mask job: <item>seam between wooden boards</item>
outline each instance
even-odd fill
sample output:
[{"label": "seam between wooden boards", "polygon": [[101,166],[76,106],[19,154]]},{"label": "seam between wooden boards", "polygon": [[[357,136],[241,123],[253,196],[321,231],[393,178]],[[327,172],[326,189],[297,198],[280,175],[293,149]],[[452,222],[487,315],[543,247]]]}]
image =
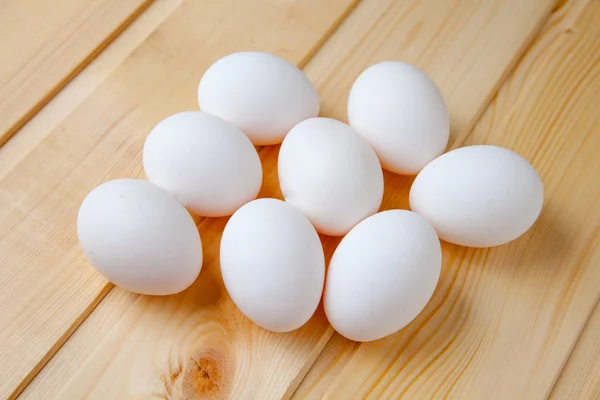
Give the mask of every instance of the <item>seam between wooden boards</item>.
[{"label": "seam between wooden boards", "polygon": [[111,75],[118,67],[160,24],[172,12],[181,4],[183,0],[153,0],[145,10],[93,60],[78,74],[70,81],[24,125],[19,129],[18,134],[12,136],[0,149],[0,181],[19,163],[75,109],[83,101]]},{"label": "seam between wooden boards", "polygon": [[0,146],[2,146],[13,136],[18,133],[18,130],[29,120],[63,88],[67,84],[101,52],[125,29],[145,10],[152,0],[144,0],[139,5],[118,24],[114,30],[110,32],[105,38],[84,57],[70,70],[48,89],[48,91],[44,94],[24,112],[24,114],[14,121],[4,132],[0,132]]},{"label": "seam between wooden boards", "polygon": [[111,289],[111,285],[107,285],[98,295],[80,316],[59,339],[46,354],[46,355],[39,360],[34,367],[8,397],[9,399],[17,397],[29,384],[53,356],[64,344],[78,327],[96,307]]},{"label": "seam between wooden boards", "polygon": [[[557,399],[574,398],[594,400],[600,395],[600,383],[598,364],[599,347],[598,332],[598,321],[600,321],[600,301],[597,301],[585,325],[582,330],[578,339],[575,343],[568,358],[565,362],[561,371],[549,392],[549,399]],[[571,363],[581,362],[591,364],[584,370],[576,364]],[[583,378],[576,380],[583,371]]]},{"label": "seam between wooden boards", "polygon": [[[511,75],[519,66],[526,57],[530,49],[535,45],[538,38],[543,35],[545,30],[552,28],[547,26],[552,19],[553,15],[564,10],[569,5],[573,3],[577,3],[577,8],[575,13],[569,13],[568,17],[572,20],[578,17],[584,8],[580,3],[588,4],[589,0],[580,1],[568,0],[555,0],[556,6],[547,16],[547,18],[539,22],[538,26],[535,31],[527,41],[523,48],[518,53],[506,73],[498,83],[487,102],[478,113],[472,127],[462,137],[458,137],[449,143],[448,151],[457,148],[463,145],[473,133],[475,127],[482,117],[487,108],[490,107],[495,100],[501,88]],[[519,106],[516,102],[507,116],[513,112]],[[533,84],[531,81],[527,84]]]}]

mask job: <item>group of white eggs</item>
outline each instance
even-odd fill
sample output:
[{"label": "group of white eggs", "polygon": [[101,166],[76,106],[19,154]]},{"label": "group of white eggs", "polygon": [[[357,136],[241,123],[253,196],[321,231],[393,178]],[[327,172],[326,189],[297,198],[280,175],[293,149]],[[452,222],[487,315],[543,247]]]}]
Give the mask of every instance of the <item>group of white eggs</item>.
[{"label": "group of white eggs", "polygon": [[[220,247],[220,267],[225,286],[236,305],[250,320],[267,329],[282,332],[297,329],[309,320],[319,304],[325,285],[324,304],[327,317],[335,329],[350,339],[361,341],[377,340],[402,328],[420,313],[434,293],[441,271],[442,255],[439,238],[460,245],[480,247],[496,246],[515,239],[529,229],[542,211],[543,187],[537,172],[525,159],[506,149],[493,146],[468,146],[442,155],[449,139],[449,117],[442,96],[432,80],[416,68],[400,62],[383,62],[366,69],[354,83],[348,101],[348,125],[330,118],[319,118],[319,95],[301,70],[281,58],[261,52],[240,52],[220,59],[205,72],[198,89],[199,111],[182,112],[166,118],[151,131],[144,144],[143,163],[148,180],[122,179],[106,182],[89,193],[80,207],[77,224],[79,241],[92,266],[117,286],[142,294],[163,295],[181,292],[197,279],[202,263],[202,243],[191,213],[208,217],[232,215],[223,232]],[[391,210],[378,213],[385,187],[381,167],[398,174],[417,175],[410,192],[410,210]],[[262,183],[262,167],[255,145],[281,144],[277,172],[284,200],[256,199]],[[333,255],[325,278],[324,252],[318,233],[335,236],[345,235]]]}]

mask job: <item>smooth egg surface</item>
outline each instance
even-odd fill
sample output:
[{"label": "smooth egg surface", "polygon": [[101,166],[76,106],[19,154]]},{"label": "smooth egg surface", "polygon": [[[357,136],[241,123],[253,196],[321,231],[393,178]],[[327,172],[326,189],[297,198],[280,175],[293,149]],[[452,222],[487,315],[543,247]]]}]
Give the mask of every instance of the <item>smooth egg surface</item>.
[{"label": "smooth egg surface", "polygon": [[226,288],[233,301],[246,317],[265,329],[278,332],[286,332],[299,328],[307,322],[316,310],[322,294],[325,270],[323,249],[319,237],[314,228],[305,216],[294,207],[282,201],[274,199],[257,199],[243,206],[232,216],[225,227],[221,241],[220,256],[221,271]]},{"label": "smooth egg surface", "polygon": [[542,182],[537,172],[528,161],[513,151],[500,147],[488,145],[476,145],[457,149],[444,154],[427,165],[416,178],[410,190],[410,208],[424,217],[433,225],[441,239],[459,245],[474,247],[490,247],[504,244],[517,238],[523,234],[534,224],[541,212],[544,200],[544,191]]},{"label": "smooth egg surface", "polygon": [[437,86],[425,73],[410,65],[396,61],[386,61],[374,65],[365,70],[356,80],[351,90],[348,101],[348,122],[354,129],[368,140],[375,150],[384,169],[400,174],[415,175],[432,160],[443,153],[448,143],[450,127],[449,116],[445,102]]},{"label": "smooth egg surface", "polygon": [[366,140],[359,135],[349,126],[339,121],[328,118],[312,118],[299,123],[289,132],[281,146],[278,161],[278,172],[281,190],[286,201],[301,210],[313,224],[319,233],[336,236],[343,235],[363,219],[377,212],[383,198],[383,176],[381,167],[375,153]]},{"label": "smooth egg surface", "polygon": [[406,210],[389,210],[374,215],[361,222],[343,238],[333,255],[328,269],[324,301],[326,315],[333,327],[342,335],[352,340],[361,341],[371,341],[383,338],[401,329],[413,320],[424,308],[433,294],[440,276],[442,259],[440,242],[433,228],[422,216]]},{"label": "smooth egg surface", "polygon": [[151,183],[135,179],[119,179],[104,183],[93,190],[87,195],[80,207],[77,220],[77,230],[80,244],[87,258],[94,268],[107,279],[119,287],[136,293],[154,295],[165,295],[177,293],[185,289],[193,283],[199,274],[202,263],[202,247],[200,237],[194,221],[188,212],[175,197]]},{"label": "smooth egg surface", "polygon": [[320,106],[319,97],[312,84],[300,69],[282,58],[263,52],[248,51],[230,54],[220,59],[208,68],[200,82],[198,90],[198,101],[201,110],[220,117],[236,125],[257,145],[268,145],[280,143],[291,128],[301,121],[318,115]]},{"label": "smooth egg surface", "polygon": [[203,216],[214,217],[231,215],[244,204],[256,198],[262,183],[262,166],[256,150],[248,138],[235,126],[215,116],[200,111],[187,111],[170,116],[155,126],[146,139],[143,152],[143,164],[146,175],[149,180],[177,197],[192,213]]}]

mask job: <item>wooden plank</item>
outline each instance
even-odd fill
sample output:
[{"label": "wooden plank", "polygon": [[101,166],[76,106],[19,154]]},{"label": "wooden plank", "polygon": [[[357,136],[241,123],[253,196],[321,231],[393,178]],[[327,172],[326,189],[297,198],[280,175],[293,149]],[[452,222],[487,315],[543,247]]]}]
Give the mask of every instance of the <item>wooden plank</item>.
[{"label": "wooden plank", "polygon": [[63,0],[59,3],[42,0],[5,0],[0,5],[0,38],[3,38],[0,52],[0,146],[4,143],[82,68],[87,64],[138,15],[151,0]]},{"label": "wooden plank", "polygon": [[[154,0],[126,30],[122,33],[95,59],[70,82],[14,136],[0,149],[0,177],[6,174],[32,150],[57,124],[110,75],[126,57],[148,37],[182,2],[182,0]],[[107,333],[139,296],[113,287],[107,296],[35,377],[20,395],[18,399],[29,399],[54,398],[59,391]]]},{"label": "wooden plank", "polygon": [[549,399],[552,400],[573,399],[584,400],[596,400],[600,398],[600,305],[597,305],[587,323],[551,393]]},{"label": "wooden plank", "polygon": [[183,0],[153,0],[124,31],[119,34],[111,43],[70,81],[46,104],[11,137],[4,145],[0,146],[0,180],[13,168],[46,136],[70,113],[102,83],[129,55],[136,48],[142,43],[171,12],[181,4]]},{"label": "wooden plank", "polygon": [[196,107],[195,88],[202,72],[212,61],[225,54],[242,49],[254,49],[274,52],[296,63],[302,63],[354,4],[353,0],[338,0],[319,5],[320,14],[314,15],[317,0],[277,2],[256,0],[241,3],[232,0],[216,2],[185,2],[126,60],[118,70],[60,124],[0,182],[0,258],[3,262],[0,279],[6,283],[0,295],[0,363],[12,366],[0,371],[0,397],[14,396],[20,391],[111,288],[86,262],[76,241],[75,222],[78,205],[89,190],[104,180],[118,177],[139,175],[141,171],[141,149],[146,133],[161,119],[175,112]]},{"label": "wooden plank", "polygon": [[[200,224],[207,259],[203,272],[195,287],[186,294],[166,301],[141,297],[60,395],[66,398],[102,397],[120,390],[142,396],[152,393],[175,396],[185,387],[187,380],[181,377],[199,359],[215,368],[209,374],[220,386],[219,393],[227,392],[230,398],[271,398],[288,396],[332,332],[320,311],[308,325],[299,331],[288,335],[272,334],[246,325],[247,321],[239,315],[223,289],[217,265],[218,237],[224,221],[207,219]],[[421,61],[421,65],[442,82],[442,89],[447,95],[451,109],[463,110],[462,105],[474,99],[476,107],[453,114],[455,126],[472,126],[477,114],[551,10],[553,3],[525,4],[519,1],[508,2],[488,2],[483,6],[467,1],[451,4],[429,1],[410,2],[363,1],[304,69],[312,80],[316,82],[323,99],[323,114],[343,118],[345,97],[353,80],[366,65],[381,59],[390,57]],[[278,196],[275,168],[277,147],[268,147],[260,153],[266,171],[262,196]],[[467,90],[460,91],[464,75],[472,76],[478,83]],[[248,365],[227,369],[224,361],[246,359]],[[183,335],[193,337],[189,343],[166,339]],[[204,328],[208,320],[214,332],[224,332],[212,338]],[[217,293],[203,294],[202,287],[213,287]],[[494,59],[483,69],[475,67],[489,58]],[[330,253],[335,246],[328,239],[326,250]],[[174,310],[183,310],[189,321]],[[437,50],[428,52],[432,42]],[[498,57],[498,48],[506,50]],[[247,384],[236,381],[245,377]],[[505,32],[507,24],[513,28]]]},{"label": "wooden plank", "polygon": [[600,283],[600,161],[596,155],[600,144],[600,51],[600,2],[573,1],[559,9],[551,23],[503,88],[464,144],[487,143],[507,146],[527,157],[540,172],[546,188],[546,204],[540,220],[528,234],[511,244],[492,249],[467,249],[445,244],[443,273],[439,288],[424,313],[404,330],[384,340],[360,345],[350,361],[325,393],[324,398],[474,398],[539,399],[548,395],[559,372],[598,298]]}]

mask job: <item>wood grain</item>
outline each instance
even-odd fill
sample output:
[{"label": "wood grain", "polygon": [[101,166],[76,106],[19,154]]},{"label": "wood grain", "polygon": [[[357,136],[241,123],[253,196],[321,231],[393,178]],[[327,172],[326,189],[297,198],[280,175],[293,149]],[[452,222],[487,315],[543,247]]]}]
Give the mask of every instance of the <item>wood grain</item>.
[{"label": "wood grain", "polygon": [[529,233],[511,244],[492,249],[474,250],[445,244],[443,274],[436,294],[424,312],[404,330],[384,340],[362,344],[325,394],[324,398],[472,398],[541,399],[548,395],[568,355],[598,298],[600,283],[600,236],[600,161],[596,155],[600,144],[600,113],[597,107],[600,99],[600,2],[569,2],[557,11],[551,23],[504,86],[464,144],[487,143],[500,145],[513,149],[531,160],[542,176],[546,192],[545,208],[539,221]]},{"label": "wood grain", "polygon": [[[440,2],[426,1],[403,3],[387,1],[363,1],[358,6],[305,68],[306,73],[315,81],[322,96],[324,114],[343,118],[343,104],[352,81],[365,66],[378,60],[391,57],[411,60],[407,54],[425,52],[432,41],[442,50],[429,53],[421,61],[423,67],[432,71],[434,78],[441,80],[442,91],[448,93],[450,108],[463,111],[452,115],[456,126],[471,126],[485,103],[550,12],[553,3],[537,4],[535,8],[517,1],[510,3],[500,2],[481,7],[470,2],[458,2],[440,10]],[[171,320],[172,310],[181,307],[186,309],[196,301],[182,296],[156,306],[156,300],[143,297],[138,300],[61,394],[66,399],[80,396],[99,397],[116,389],[113,383],[117,379],[116,387],[131,394],[147,393],[139,379],[144,378],[146,383],[162,393],[181,394],[185,384],[177,379],[167,385],[160,377],[172,371],[185,370],[185,364],[197,359],[195,351],[209,347],[210,341],[203,333],[190,345],[180,345],[160,337],[150,329],[134,329],[135,321],[152,321],[153,326],[168,327],[171,336],[194,330],[176,318]],[[245,369],[224,370],[223,361],[211,376],[232,376],[224,381],[217,391],[238,399],[242,394],[257,398],[289,396],[322,344],[333,333],[325,322],[321,312],[302,330],[290,336],[289,349],[275,348],[265,345],[264,349],[247,353],[248,336],[261,335],[261,340],[269,345],[279,336],[262,331],[240,334],[244,326],[239,320],[245,321],[233,307],[227,295],[222,290],[217,261],[218,247],[213,245],[205,250],[206,261],[203,274],[198,282],[214,279],[211,287],[219,288],[218,295],[196,293],[203,289],[193,288],[187,296],[200,296],[205,307],[196,307],[189,317],[199,326],[216,313],[220,324],[227,333],[218,343],[219,360],[249,358]],[[275,168],[277,147],[268,147],[261,152],[265,174],[263,196],[278,196]],[[235,381],[240,374],[255,376],[255,370],[268,381],[268,386],[257,388],[252,384],[242,392]],[[207,220],[201,223],[203,240],[213,243],[223,223]],[[291,367],[285,371],[254,359],[268,353],[273,363],[287,362]],[[464,74],[474,76],[479,82],[464,92],[458,91]],[[475,67],[490,56],[495,60],[484,70]],[[500,41],[497,33],[508,24],[512,24],[511,34],[503,34]],[[490,41],[506,50],[499,58],[496,48],[483,45]],[[149,366],[141,357],[145,354],[156,354]],[[439,63],[456,60],[452,67],[439,68]],[[470,113],[460,107],[470,101],[474,101]],[[326,249],[330,253],[336,244],[327,238]],[[167,355],[173,352],[180,354],[175,361]],[[465,39],[479,37],[481,45]],[[515,21],[515,8],[521,17]],[[284,380],[279,379],[283,373],[288,377]],[[262,392],[267,387],[274,391]],[[373,54],[372,48],[381,49]],[[447,17],[440,19],[439,12]]]},{"label": "wood grain", "polygon": [[127,309],[126,305],[132,306],[139,295],[116,288],[112,289],[105,297],[106,301],[101,302],[90,315],[53,357],[18,397],[19,400],[29,399],[34,400],[55,398],[65,384],[78,370],[82,364],[90,355],[99,343],[119,320]]},{"label": "wood grain", "polygon": [[168,15],[181,4],[183,0],[153,0],[124,31],[119,34],[111,43],[70,81],[29,120],[4,145],[0,146],[0,180],[13,168],[46,136],[70,113],[102,83],[129,55],[136,48],[145,40]]},{"label": "wood grain", "polygon": [[[435,80],[454,81],[453,73],[463,73],[456,89],[460,93],[465,75],[490,74],[484,80],[449,102],[453,118],[453,145],[488,142],[508,146],[534,159],[551,191],[544,216],[531,234],[505,248],[484,251],[445,246],[444,283],[426,314],[396,339],[362,346],[355,355],[355,344],[334,335],[294,398],[319,398],[329,387],[328,398],[352,398],[343,388],[365,379],[373,385],[365,396],[375,398],[423,397],[490,398],[543,398],[547,393],[598,296],[598,222],[582,213],[597,214],[598,165],[592,155],[600,146],[597,129],[599,118],[592,105],[598,104],[598,65],[598,5],[576,0],[563,4],[471,134],[466,134],[550,8],[532,9],[529,22],[501,16],[520,28],[503,40],[514,43],[500,66],[497,60],[484,71],[486,49],[464,47],[464,57],[471,58],[459,71],[439,69],[437,61],[416,57],[415,65],[430,65]],[[270,334],[253,326],[240,315],[223,291],[216,258],[212,257],[192,291],[170,298],[140,298],[126,315],[136,297],[114,289],[61,351],[64,364],[48,371],[46,383],[54,393],[89,355],[76,353],[96,347],[92,344],[124,316],[60,397],[65,398],[124,396],[124,386],[129,396],[150,397],[260,397],[264,392],[289,397],[331,333],[320,310],[311,327],[289,335]],[[429,38],[419,38],[428,27],[413,27],[411,13],[423,7],[440,10],[440,4],[422,1],[415,6],[399,5],[409,15],[398,21],[399,7],[388,2],[385,11],[375,9],[375,2],[364,1],[305,69],[322,92],[330,85],[323,113],[344,119],[345,94],[353,77],[331,83],[337,76],[336,56],[361,63],[349,55],[358,48],[385,58],[421,53],[440,40],[445,48],[447,36],[458,25],[423,13],[423,20],[439,23],[438,30]],[[597,317],[592,317],[555,387],[552,398],[597,398]],[[406,206],[406,192],[411,180],[387,174],[386,185],[396,189],[395,197],[386,195],[385,207]],[[207,252],[215,256],[224,220],[205,220],[199,225],[204,239],[209,238]],[[275,147],[260,154],[269,170],[262,196],[278,196],[274,172]],[[127,167],[139,175],[139,166],[131,166],[140,143],[120,143],[130,147],[117,155],[119,166],[108,173],[111,177]],[[70,115],[40,146],[52,140],[71,138],[78,128],[102,123],[72,125],[68,134],[56,132],[73,123]],[[36,174],[53,163],[36,166],[31,155],[16,168]],[[40,186],[34,186],[32,191],[21,191],[21,199],[31,202]],[[0,184],[0,204],[11,197]],[[386,29],[397,33],[386,48]],[[60,382],[52,386],[52,371],[59,373]],[[330,253],[336,243],[326,239],[326,250]],[[393,48],[403,41],[397,38],[407,38],[406,48]],[[61,251],[74,244],[57,241]],[[36,214],[39,204],[23,206]],[[120,86],[108,86],[113,77],[96,92]],[[358,73],[360,66],[348,68],[348,74]],[[466,112],[470,101],[480,106]],[[450,84],[439,83],[446,95]],[[137,135],[131,127],[119,131]],[[488,9],[496,19],[499,9]],[[86,184],[80,171],[76,179]],[[486,22],[482,29],[485,35],[490,24]],[[68,151],[54,143],[60,153]],[[59,186],[71,176],[57,180]],[[381,27],[381,35],[370,34]],[[43,222],[44,212],[36,219]]]},{"label": "wood grain", "polygon": [[[325,99],[322,114],[346,121],[346,105],[348,92],[356,77],[369,66],[383,60],[396,59],[411,63],[428,73],[440,88],[451,111],[451,132],[453,140],[468,133],[507,75],[540,30],[557,2],[556,0],[542,0],[533,2],[511,1],[487,1],[479,3],[463,0],[444,2],[429,0],[402,2],[390,0],[363,0],[357,8],[305,68],[305,72],[318,84],[321,97]],[[485,69],[477,64],[485,61]]]},{"label": "wood grain", "polygon": [[58,396],[60,398],[145,398],[153,396],[161,398],[191,398],[274,399],[287,398],[296,387],[303,368],[312,363],[324,345],[322,331],[328,327],[321,311],[318,316],[302,328],[289,334],[279,334],[266,331],[249,322],[235,307],[224,289],[219,272],[217,257],[221,232],[227,219],[204,219],[200,225],[200,233],[204,235],[206,260],[200,277],[192,287],[180,295],[161,298],[140,297],[103,343]]},{"label": "wood grain", "polygon": [[41,0],[4,0],[0,6],[0,38],[3,38],[0,52],[0,146],[4,143],[56,93],[109,43],[149,4],[150,0],[63,0],[59,3]]},{"label": "wood grain", "polygon": [[[183,0],[154,0],[126,30],[122,33],[95,59],[71,81],[45,106],[12,137],[4,146],[0,147],[0,177],[4,176],[30,152],[37,144],[84,99],[106,79],[140,43],[144,41],[156,28],[165,19],[181,4]],[[113,326],[133,303],[138,296],[114,287],[98,306],[42,369],[20,395],[18,399],[29,399],[54,398],[57,394]]]},{"label": "wood grain", "polygon": [[13,169],[0,182],[0,257],[3,261],[0,278],[5,284],[0,295],[0,363],[11,366],[0,371],[0,397],[13,396],[19,392],[111,288],[87,263],[78,247],[75,232],[75,220],[78,206],[87,192],[102,181],[113,178],[139,175],[141,170],[140,152],[146,132],[161,119],[175,112],[196,107],[195,88],[203,70],[220,56],[243,48],[270,51],[297,63],[303,62],[353,5],[352,0],[335,0],[319,6],[320,14],[312,14],[317,0],[279,2],[256,0],[241,3],[232,0],[216,2],[185,2],[90,96],[85,100]]},{"label": "wood grain", "polygon": [[549,400],[577,399],[580,400],[595,400],[600,398],[600,306],[597,305],[586,325],[550,395]]},{"label": "wood grain", "polygon": [[[414,64],[428,72],[440,87],[447,101],[452,120],[451,146],[462,142],[501,83],[546,21],[556,2],[526,2],[500,3],[487,2],[483,8],[469,2],[447,3],[447,10],[436,1],[421,1],[410,4],[390,2],[363,2],[346,21],[305,68],[305,72],[316,82],[324,100],[323,113],[336,118],[345,119],[346,96],[354,79],[362,69],[375,62],[387,59],[400,59]],[[346,354],[341,357],[320,356],[296,392],[296,398],[320,399],[335,375],[340,372],[358,344],[336,334],[325,354]],[[408,208],[407,192],[412,179],[385,173],[386,192],[382,209]],[[342,43],[351,43],[352,47],[349,51]],[[325,370],[329,371],[328,375],[321,374]]]},{"label": "wood grain", "polygon": [[336,332],[334,332],[322,352],[321,352],[293,395],[292,399],[300,400],[307,399],[321,399],[323,395],[336,378],[351,359],[359,344],[345,338]]}]

